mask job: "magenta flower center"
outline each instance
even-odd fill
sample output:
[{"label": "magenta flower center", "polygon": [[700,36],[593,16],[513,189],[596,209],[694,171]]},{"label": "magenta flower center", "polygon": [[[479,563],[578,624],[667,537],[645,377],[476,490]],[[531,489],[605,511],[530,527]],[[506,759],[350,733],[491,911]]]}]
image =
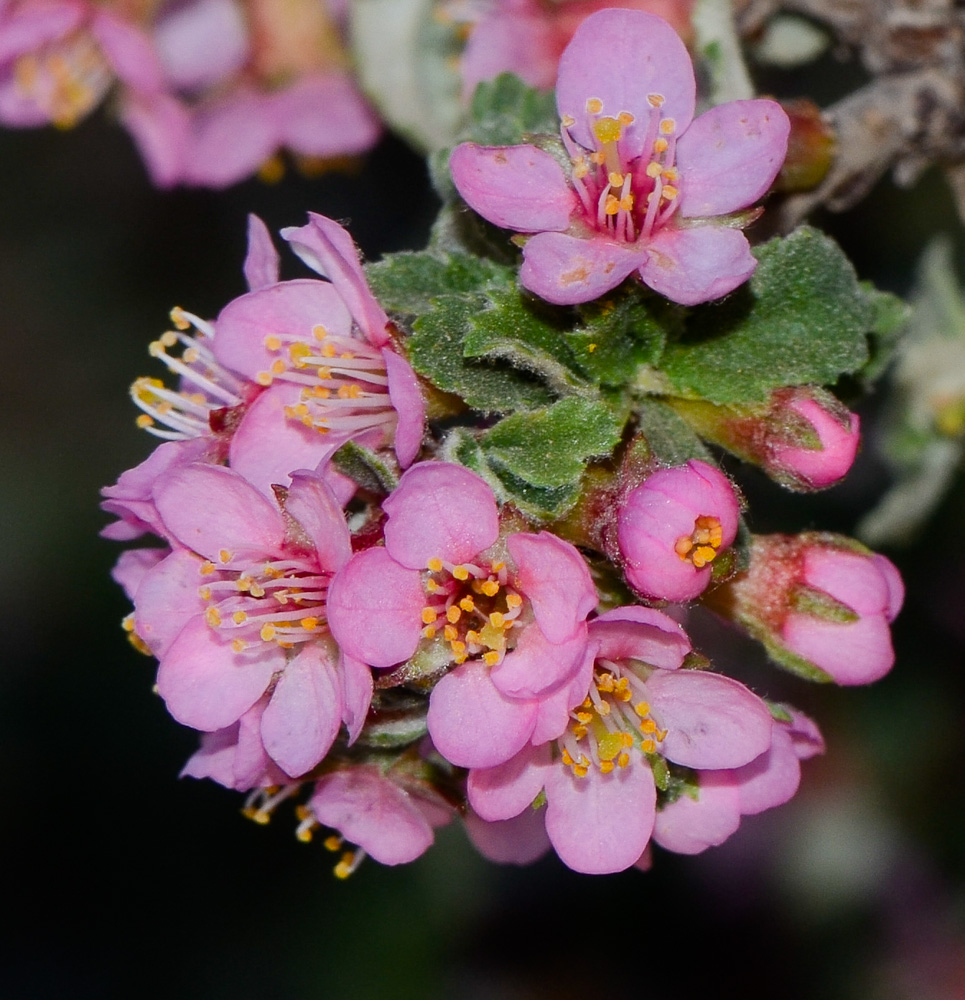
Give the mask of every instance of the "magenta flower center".
[{"label": "magenta flower center", "polygon": [[[571,159],[573,185],[582,203],[587,220],[593,228],[610,236],[630,242],[648,238],[671,218],[679,202],[679,176],[674,164],[676,124],[673,119],[660,117],[660,109],[665,99],[661,94],[649,94],[648,99],[651,109],[646,121],[642,122],[626,111],[620,111],[616,117],[604,115],[603,101],[591,97],[586,103],[590,131],[596,140],[596,148],[588,151],[573,139],[570,130],[576,122],[571,116],[564,116],[561,123],[562,139]],[[646,128],[645,154],[628,161],[620,151],[620,142],[626,130]]]},{"label": "magenta flower center", "polygon": [[429,561],[425,585],[427,602],[422,611],[423,634],[426,639],[435,639],[441,631],[443,640],[448,643],[455,663],[460,664],[471,658],[480,658],[490,667],[497,665],[508,650],[515,646],[514,628],[519,625],[525,599],[508,583],[509,577],[505,563],[493,561],[486,567],[470,563],[452,565],[435,558]]},{"label": "magenta flower center", "polygon": [[232,644],[236,652],[242,652],[257,642],[274,642],[283,648],[292,648],[298,643],[314,638],[326,628],[325,602],[330,576],[319,572],[318,567],[305,558],[294,558],[252,562],[224,550],[219,555],[220,566],[206,560],[200,567],[200,576],[213,578],[199,587],[199,596],[208,603],[204,613],[208,626],[233,636]]},{"label": "magenta flower center", "polygon": [[633,671],[625,671],[619,663],[601,658],[597,665],[587,698],[579,707],[572,711],[570,725],[559,741],[562,763],[571,769],[575,777],[584,777],[594,768],[603,774],[610,773],[616,767],[625,768],[631,764],[631,752],[635,747],[641,755],[653,754],[666,736],[666,730],[661,730],[650,716],[650,707],[642,681]]},{"label": "magenta flower center", "polygon": [[682,560],[691,562],[698,569],[702,568],[715,558],[722,544],[722,528],[720,520],[713,516],[700,516],[695,519],[694,529],[691,535],[681,535],[675,543],[674,550]]},{"label": "magenta flower center", "polygon": [[286,334],[270,334],[264,341],[266,349],[278,355],[267,370],[256,374],[256,382],[266,386],[278,379],[302,386],[299,402],[285,408],[286,416],[324,434],[334,432],[340,435],[357,435],[371,429],[382,429],[390,433],[398,419],[389,396],[387,374],[381,351],[355,338],[331,335],[322,324],[313,327],[311,343]]}]

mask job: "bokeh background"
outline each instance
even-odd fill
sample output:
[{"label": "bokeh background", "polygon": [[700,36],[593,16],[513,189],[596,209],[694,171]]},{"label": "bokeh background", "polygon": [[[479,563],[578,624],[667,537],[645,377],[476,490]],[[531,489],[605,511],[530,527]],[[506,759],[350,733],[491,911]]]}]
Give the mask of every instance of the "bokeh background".
[{"label": "bokeh background", "polygon": [[[208,317],[241,291],[246,212],[257,211],[273,229],[300,224],[309,209],[347,221],[367,257],[423,244],[435,205],[420,158],[390,137],[356,170],[308,180],[292,174],[271,187],[255,180],[223,192],[153,190],[126,136],[100,115],[71,131],[0,131],[0,662],[0,1000],[135,998],[142,1000],[461,998],[468,1000],[592,997],[681,1000],[709,996],[946,1000],[965,997],[965,684],[965,493],[961,481],[914,546],[891,553],[910,585],[906,607],[895,626],[898,666],[870,690],[817,689],[768,669],[751,646],[728,643],[731,668],[770,696],[791,700],[817,718],[827,735],[828,755],[805,764],[801,793],[788,807],[751,819],[727,845],[692,859],[657,853],[653,871],[594,879],[572,874],[551,857],[527,869],[501,868],[478,858],[457,828],[441,831],[436,847],[411,866],[392,870],[367,861],[347,883],[336,880],[322,844],[300,845],[285,809],[265,828],[240,817],[241,797],[209,783],[176,778],[196,739],[170,720],[152,689],[154,663],[132,650],[118,626],[129,607],[108,574],[119,549],[99,538],[98,489],[145,456],[154,442],[136,428],[126,389],[136,375],[161,373],[145,352],[175,304]],[[816,219],[842,243],[863,278],[907,294],[920,251],[936,232],[951,234],[962,258],[962,230],[939,175],[928,173],[911,192],[884,183],[846,216]],[[756,531],[826,527],[848,532],[886,484],[886,471],[874,454],[875,399],[859,406],[870,436],[851,480],[818,498],[791,497],[749,470],[736,469],[751,498]]]}]

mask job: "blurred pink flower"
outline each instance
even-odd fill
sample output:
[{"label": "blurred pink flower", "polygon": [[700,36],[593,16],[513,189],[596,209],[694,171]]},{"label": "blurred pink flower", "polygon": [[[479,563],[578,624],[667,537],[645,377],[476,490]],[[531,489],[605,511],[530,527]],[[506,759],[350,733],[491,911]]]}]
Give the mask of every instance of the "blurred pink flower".
[{"label": "blurred pink flower", "polygon": [[711,576],[711,562],[734,541],[738,527],[739,505],[733,486],[723,473],[703,461],[691,460],[684,465],[658,470],[628,493],[618,507],[617,537],[618,551],[628,583],[639,593],[647,597],[672,601],[684,601],[694,599],[706,588]]},{"label": "blurred pink flower", "polygon": [[569,180],[555,155],[536,146],[482,147],[469,143],[456,147],[450,162],[454,183],[466,202],[493,224],[533,235],[525,244],[520,283],[539,296],[556,304],[574,304],[598,298],[635,272],[653,289],[684,306],[719,298],[749,278],[757,264],[740,229],[714,220],[750,206],[767,192],[784,159],[789,129],[788,117],[773,100],[737,101],[715,107],[694,120],[695,84],[691,60],[678,34],[660,18],[637,11],[608,9],[591,15],[580,25],[560,61],[556,92],[563,143],[571,162]]}]

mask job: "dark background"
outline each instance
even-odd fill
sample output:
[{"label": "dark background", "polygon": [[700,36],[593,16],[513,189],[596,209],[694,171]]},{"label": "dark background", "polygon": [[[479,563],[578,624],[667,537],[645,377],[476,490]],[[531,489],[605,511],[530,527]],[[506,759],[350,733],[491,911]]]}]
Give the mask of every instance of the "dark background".
[{"label": "dark background", "polygon": [[[958,489],[914,548],[892,554],[907,577],[910,597],[894,631],[900,660],[892,675],[869,690],[817,689],[765,669],[748,646],[733,649],[734,667],[768,694],[793,700],[822,723],[829,753],[805,765],[801,792],[789,807],[749,820],[728,844],[694,859],[657,853],[653,872],[598,878],[575,876],[551,857],[528,869],[501,868],[478,858],[457,828],[442,831],[433,850],[400,870],[368,862],[346,883],[332,877],[333,855],[293,839],[294,819],[283,808],[267,828],[240,817],[241,797],[209,782],[176,779],[196,737],[173,723],[152,691],[154,664],[129,647],[117,623],[130,609],[108,575],[119,548],[101,539],[97,490],[146,455],[154,440],[136,429],[126,390],[135,376],[163,374],[145,352],[175,304],[208,317],[241,291],[246,212],[261,213],[272,230],[302,223],[309,208],[346,221],[368,257],[422,245],[434,207],[420,159],[389,138],[354,175],[334,174],[311,181],[292,175],[271,188],[254,180],[223,193],[152,190],[126,136],[101,116],[72,131],[0,131],[0,517],[3,648],[0,681],[1,1000],[45,998],[296,998],[686,998],[703,996],[965,998],[965,843],[962,646],[965,635],[965,495]],[[925,241],[939,230],[962,236],[940,176],[930,172],[911,193],[882,184],[858,209],[836,219],[818,219],[842,242],[862,277],[904,294]],[[886,479],[868,444],[850,482],[817,498],[794,498],[744,470],[757,530],[850,529]],[[860,408],[874,438],[873,403]]]}]

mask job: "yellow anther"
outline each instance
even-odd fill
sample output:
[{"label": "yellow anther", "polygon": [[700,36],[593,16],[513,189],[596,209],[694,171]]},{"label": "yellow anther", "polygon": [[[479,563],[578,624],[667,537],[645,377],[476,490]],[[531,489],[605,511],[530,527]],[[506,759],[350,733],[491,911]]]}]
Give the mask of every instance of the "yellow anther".
[{"label": "yellow anther", "polygon": [[714,559],[717,553],[716,549],[711,546],[699,546],[694,551],[691,558],[694,566],[699,569],[703,567]]},{"label": "yellow anther", "polygon": [[267,370],[256,373],[255,380],[259,385],[266,387],[272,385],[273,377]]},{"label": "yellow anther", "polygon": [[493,627],[498,629],[504,627],[505,623],[505,618],[503,614],[499,612],[492,612],[489,616],[489,620]]},{"label": "yellow anther", "polygon": [[635,711],[642,719],[649,715],[650,709],[649,703],[642,701],[635,706]]},{"label": "yellow anther", "polygon": [[335,834],[330,834],[323,842],[323,846],[328,850],[334,852],[339,850],[342,845],[342,838]]},{"label": "yellow anther", "polygon": [[221,618],[220,613],[216,607],[208,607],[205,612],[205,619],[208,625],[212,627],[217,627],[221,625]]},{"label": "yellow anther", "polygon": [[285,362],[280,359],[276,359],[270,366],[270,373],[273,375],[280,375],[284,373],[286,369]]},{"label": "yellow anther", "polygon": [[600,769],[601,773],[607,774],[613,771],[614,765],[613,761],[603,760],[600,765]]},{"label": "yellow anther", "polygon": [[189,329],[192,324],[187,319],[181,307],[174,307],[169,314],[171,320],[177,329],[183,331]]},{"label": "yellow anther", "polygon": [[133,633],[135,627],[134,622],[134,614],[130,613],[123,619],[121,625],[125,632]]},{"label": "yellow anther", "polygon": [[[252,597],[259,598],[265,596],[265,591],[263,587],[255,581],[252,581],[250,587],[250,593]],[[277,596],[280,603],[285,603],[285,598],[284,594],[280,592]]]},{"label": "yellow anther", "polygon": [[583,725],[575,725],[572,729],[575,739],[578,741],[586,737],[588,733],[587,727]]},{"label": "yellow anther", "polygon": [[573,764],[573,772],[576,777],[585,777],[589,770],[588,765],[581,763]]},{"label": "yellow anther", "polygon": [[456,665],[460,665],[465,662],[468,658],[468,653],[464,652],[460,652],[454,653],[453,657],[453,661]]},{"label": "yellow anther", "polygon": [[667,735],[667,729],[660,729],[655,735],[658,742],[663,742]]},{"label": "yellow anther", "polygon": [[426,565],[430,572],[439,572],[442,570],[443,566],[441,559],[437,558],[431,558]]},{"label": "yellow anther", "polygon": [[430,625],[423,630],[423,634],[426,639],[432,639],[436,637],[437,631],[436,626]]},{"label": "yellow anther", "polygon": [[651,93],[647,95],[648,102],[653,108],[659,108],[664,104],[665,100],[664,96],[658,93]]},{"label": "yellow anther", "polygon": [[611,711],[611,707],[609,703],[605,701],[601,701],[600,705],[596,707],[598,714],[602,717],[609,715]]},{"label": "yellow anther", "polygon": [[472,613],[475,609],[474,601],[472,597],[468,595],[459,601],[459,606],[463,612]]},{"label": "yellow anther", "polygon": [[295,835],[298,840],[303,843],[310,843],[313,837],[312,828],[308,826],[301,826],[296,829]]},{"label": "yellow anther", "polygon": [[597,689],[603,693],[611,693],[614,689],[614,678],[612,674],[608,673],[605,673],[597,679]]},{"label": "yellow anther", "polygon": [[605,154],[601,151],[596,151],[591,153],[589,158],[592,163],[596,165],[603,165],[605,161]]},{"label": "yellow anther", "polygon": [[623,746],[628,749],[633,746],[633,736],[628,732],[622,732],[622,738]]},{"label": "yellow anther", "polygon": [[564,765],[569,766],[573,763],[573,759],[567,750],[564,747],[561,752],[561,759]]},{"label": "yellow anther", "polygon": [[663,169],[660,163],[656,161],[652,161],[647,164],[646,172],[647,176],[654,179],[660,176]]},{"label": "yellow anther", "polygon": [[622,127],[617,119],[608,116],[599,119],[593,123],[592,127],[594,134],[600,143],[605,144],[618,141],[622,135]]},{"label": "yellow anther", "polygon": [[587,709],[592,709],[593,705],[592,701],[590,697],[586,697],[582,703],[581,707]]},{"label": "yellow anther", "polygon": [[618,188],[622,186],[624,182],[624,175],[614,171],[609,173],[608,178],[608,183],[612,186],[610,187]]},{"label": "yellow anther", "polygon": [[198,592],[202,600],[207,601],[211,599],[211,591],[210,587],[205,586],[198,589],[200,590]]},{"label": "yellow anther", "polygon": [[182,355],[182,360],[188,364],[194,364],[200,359],[200,352],[194,347],[190,347],[185,350]]},{"label": "yellow anther", "polygon": [[340,879],[346,879],[351,875],[354,869],[353,864],[355,860],[355,856],[353,852],[345,852],[334,869],[334,875]]},{"label": "yellow anther", "polygon": [[496,651],[490,651],[483,655],[483,659],[487,666],[492,667],[496,666],[500,660],[500,653]]},{"label": "yellow anther", "polygon": [[219,551],[219,559],[222,564],[225,564],[230,562],[232,558],[232,554],[229,550],[223,549]]},{"label": "yellow anther", "polygon": [[471,643],[476,644],[480,643],[480,635],[478,631],[472,630],[467,630],[465,637],[467,642]]},{"label": "yellow anther", "polygon": [[155,422],[153,418],[146,414],[141,414],[136,419],[136,426],[142,429],[152,426]]},{"label": "yellow anther", "polygon": [[574,178],[579,179],[585,178],[589,173],[590,168],[585,159],[581,157],[579,161],[574,164],[572,172]]},{"label": "yellow anther", "polygon": [[281,349],[282,343],[281,339],[277,335],[271,334],[264,338],[264,346],[271,351],[277,351]]},{"label": "yellow anther", "polygon": [[325,339],[328,334],[328,332],[324,325],[318,324],[312,327],[312,333],[315,338],[320,341]]},{"label": "yellow anther", "polygon": [[641,749],[643,753],[647,754],[655,752],[656,747],[655,742],[651,739],[645,739],[641,741]]},{"label": "yellow anther", "polygon": [[501,572],[501,571],[505,566],[505,562],[495,560],[491,562],[490,568],[490,572],[495,575]]},{"label": "yellow anther", "polygon": [[303,629],[310,631],[317,629],[319,625],[319,619],[313,616],[309,616],[302,619],[300,623]]},{"label": "yellow anther", "polygon": [[655,722],[652,719],[648,718],[641,722],[640,726],[640,730],[644,733],[649,735],[655,733],[657,727]]},{"label": "yellow anther", "polygon": [[354,359],[355,355],[353,352],[345,351],[338,355],[340,359],[345,360],[349,360]]},{"label": "yellow anther", "polygon": [[311,356],[312,352],[311,348],[305,343],[300,342],[294,344],[289,347],[289,356],[293,362],[300,367],[304,367],[305,363],[305,359]]},{"label": "yellow anther", "polygon": [[524,602],[521,596],[515,593],[511,593],[506,596],[506,603],[508,608],[512,610],[520,606]]},{"label": "yellow anther", "polygon": [[362,392],[359,386],[354,383],[340,386],[337,392],[338,399],[353,399],[360,398]]},{"label": "yellow anther", "polygon": [[436,581],[430,578],[426,583],[426,590],[429,594],[438,592],[443,588]]},{"label": "yellow anther", "polygon": [[634,115],[627,111],[622,111],[617,117],[618,122],[624,127],[631,125],[635,120]]},{"label": "yellow anther", "polygon": [[662,190],[662,196],[668,200],[672,200],[678,196],[679,192],[678,188],[672,185],[666,184]]},{"label": "yellow anther", "polygon": [[[635,199],[633,193],[629,193],[620,200],[620,209],[623,211],[630,212],[633,208]],[[590,349],[592,350],[597,345],[592,345]]]},{"label": "yellow anther", "polygon": [[260,638],[264,641],[268,642],[273,640],[276,635],[276,628],[272,623],[267,623],[260,629]]},{"label": "yellow anther", "polygon": [[693,542],[689,536],[682,536],[677,539],[674,546],[674,550],[681,559],[686,559],[691,550],[694,548]]},{"label": "yellow anther", "polygon": [[587,724],[591,722],[593,718],[593,712],[577,712],[576,717],[578,721],[583,724]]},{"label": "yellow anther", "polygon": [[672,135],[675,130],[675,120],[671,118],[661,120],[659,127],[660,132],[664,135]]},{"label": "yellow anther", "polygon": [[[329,380],[332,376],[331,368],[327,366],[319,366],[316,371],[317,377],[322,380]],[[322,386],[317,386],[314,390],[314,395],[318,398],[330,398],[330,390]]]},{"label": "yellow anther", "polygon": [[461,565],[458,565],[453,568],[452,573],[454,578],[461,581],[465,581],[469,578],[470,574],[467,568]]},{"label": "yellow anther", "polygon": [[[493,597],[500,591],[500,584],[494,580],[487,580],[479,583],[479,591],[487,597]],[[507,598],[507,605],[509,602],[509,598]],[[514,595],[509,595],[510,597]]]},{"label": "yellow anther", "polygon": [[679,173],[676,167],[668,167],[663,170],[662,175],[665,181],[673,183],[679,179]]},{"label": "yellow anther", "polygon": [[451,642],[458,638],[458,632],[453,625],[447,625],[444,629],[443,634],[446,641]]},{"label": "yellow anther", "polygon": [[242,610],[238,610],[233,613],[232,618],[235,624],[240,625],[244,623],[247,620],[248,616],[246,612]]},{"label": "yellow anther", "polygon": [[437,620],[438,614],[435,609],[426,606],[422,611],[422,620],[424,624],[431,624]]},{"label": "yellow anther", "polygon": [[614,196],[611,194],[606,197],[604,210],[607,215],[615,215],[619,212],[620,204],[619,199]]},{"label": "yellow anther", "polygon": [[460,608],[456,605],[451,605],[447,608],[446,617],[450,623],[454,624],[460,620],[462,612]]},{"label": "yellow anther", "polygon": [[246,816],[255,822],[260,825],[266,825],[270,822],[271,814],[263,810],[251,810],[250,815],[246,812]]},{"label": "yellow anther", "polygon": [[247,643],[243,640],[239,638],[235,638],[231,643],[233,651],[236,653],[240,653],[244,651],[247,647]]},{"label": "yellow anther", "polygon": [[466,653],[467,649],[466,645],[463,641],[455,640],[450,643],[450,645],[452,650],[457,656]]},{"label": "yellow anther", "polygon": [[655,153],[659,154],[665,152],[669,148],[669,144],[667,140],[663,138],[657,138],[655,141],[653,146]]},{"label": "yellow anther", "polygon": [[630,761],[630,756],[625,752],[621,752],[618,756],[616,761],[619,767],[624,768],[628,766]]},{"label": "yellow anther", "polygon": [[568,114],[564,114],[561,118],[561,126],[564,128],[571,128],[576,122],[575,118]]},{"label": "yellow anther", "polygon": [[586,111],[592,114],[597,114],[601,112],[603,107],[603,103],[601,99],[597,98],[589,98],[586,102]]}]

